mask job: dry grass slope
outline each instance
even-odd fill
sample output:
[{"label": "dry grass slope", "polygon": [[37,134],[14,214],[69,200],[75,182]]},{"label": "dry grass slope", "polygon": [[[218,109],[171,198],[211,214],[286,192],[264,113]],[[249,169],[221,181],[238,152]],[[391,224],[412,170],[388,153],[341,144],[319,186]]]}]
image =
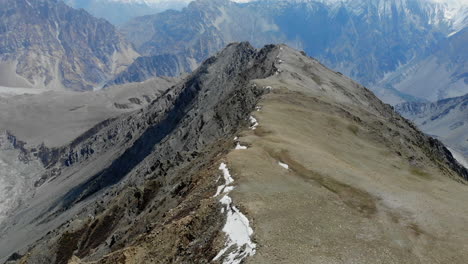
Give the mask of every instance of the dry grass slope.
[{"label": "dry grass slope", "polygon": [[[462,202],[468,198],[468,187],[457,175],[442,162],[436,160],[424,142],[419,142],[419,133],[397,115],[393,115],[378,101],[347,79],[325,70],[319,64],[300,68],[322,72],[320,83],[315,81],[316,75],[309,76],[298,67],[287,63],[299,61],[291,58],[296,53],[282,52],[279,57],[285,61],[279,68],[283,71],[276,76],[256,81],[257,85],[274,87],[272,92],[264,97],[260,104],[263,110],[252,113],[259,122],[258,129],[241,131],[239,140],[251,148],[244,150],[234,150],[228,156],[229,165],[239,185],[233,193],[235,203],[240,204],[254,224],[255,238],[260,250],[246,263],[453,263],[466,263],[468,259],[468,242],[467,231],[468,211]],[[289,169],[279,166],[278,161],[287,164]]]}]

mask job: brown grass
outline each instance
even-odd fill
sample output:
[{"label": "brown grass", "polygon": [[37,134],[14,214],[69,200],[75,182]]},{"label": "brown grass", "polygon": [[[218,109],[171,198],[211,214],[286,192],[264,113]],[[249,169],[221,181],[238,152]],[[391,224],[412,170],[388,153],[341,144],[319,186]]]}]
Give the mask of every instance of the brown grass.
[{"label": "brown grass", "polygon": [[351,124],[347,126],[348,130],[352,132],[355,135],[357,135],[359,131],[359,127],[357,125]]},{"label": "brown grass", "polygon": [[416,176],[422,179],[430,180],[433,179],[432,175],[431,175],[423,170],[419,168],[415,167],[410,168],[410,170],[411,174]]},{"label": "brown grass", "polygon": [[270,155],[274,158],[289,165],[291,170],[306,181],[311,180],[319,184],[328,190],[338,195],[343,202],[349,207],[357,211],[367,217],[370,217],[376,213],[377,209],[374,197],[367,192],[336,180],[332,177],[323,175],[312,170],[308,169],[298,162],[292,159],[287,151],[283,151],[277,152],[270,152]]}]

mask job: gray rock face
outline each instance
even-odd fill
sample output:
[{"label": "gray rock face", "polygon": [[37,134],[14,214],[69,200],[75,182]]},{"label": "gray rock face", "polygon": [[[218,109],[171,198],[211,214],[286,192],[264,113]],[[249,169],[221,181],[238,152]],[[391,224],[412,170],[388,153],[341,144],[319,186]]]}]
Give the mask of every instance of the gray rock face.
[{"label": "gray rock face", "polygon": [[[424,97],[427,91],[423,94],[415,92],[408,87],[394,87],[388,83],[376,84],[393,72],[402,70],[400,66],[422,60],[432,53],[451,31],[451,21],[445,20],[445,6],[427,1],[398,0],[346,1],[337,4],[332,1],[256,1],[246,4],[238,4],[225,0],[209,1],[197,0],[181,11],[168,11],[158,14],[136,18],[122,27],[122,31],[135,46],[139,52],[145,55],[178,54],[199,63],[228,43],[234,41],[248,41],[258,47],[268,43],[285,43],[317,58],[329,67],[355,79],[363,84],[382,89],[392,95],[379,94],[390,102],[394,96],[400,100],[416,100]],[[454,54],[463,52],[462,47],[453,46]],[[432,87],[431,92],[435,92],[441,87]],[[453,67],[465,63],[458,60]],[[452,81],[448,76],[444,76],[444,81]],[[417,89],[425,89],[425,85],[420,84]],[[411,75],[404,75],[411,82]]]},{"label": "gray rock face", "polygon": [[466,131],[468,131],[468,94],[460,97],[446,99],[431,103],[405,103],[396,106],[396,110],[406,117],[414,122],[426,133],[437,137],[457,152],[459,152],[465,156],[465,160],[468,156],[468,137]]},{"label": "gray rock face", "polygon": [[[10,213],[15,211],[22,203],[22,198],[29,197],[29,188],[34,180],[34,175],[43,169],[40,162],[30,157],[28,157],[24,142],[22,142],[9,132],[7,131],[1,131],[0,134],[0,227],[2,224],[3,220],[9,217]],[[2,232],[4,228],[0,228],[0,232]]]},{"label": "gray rock face", "polygon": [[105,81],[131,63],[137,54],[130,45],[126,43],[111,24],[101,19],[96,19],[83,10],[76,10],[69,7],[61,1],[55,0],[40,0],[36,1],[16,0],[1,0],[0,5],[0,67],[2,78],[0,82],[1,86],[51,89],[55,90],[65,88],[73,90],[90,90],[100,85]]}]

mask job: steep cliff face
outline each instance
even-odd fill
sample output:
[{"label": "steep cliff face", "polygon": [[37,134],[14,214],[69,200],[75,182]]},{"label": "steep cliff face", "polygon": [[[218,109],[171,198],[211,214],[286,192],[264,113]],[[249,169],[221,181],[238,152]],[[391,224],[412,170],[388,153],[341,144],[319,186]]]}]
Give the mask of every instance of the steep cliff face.
[{"label": "steep cliff face", "polygon": [[[0,237],[0,256],[14,263],[119,263],[227,263],[232,260],[240,261],[249,256],[258,263],[272,263],[279,259],[274,250],[297,263],[310,263],[311,259],[330,258],[331,262],[343,257],[332,245],[355,245],[357,251],[367,249],[374,241],[391,252],[387,255],[371,254],[363,263],[375,263],[375,259],[413,260],[430,251],[432,244],[424,244],[432,234],[440,242],[440,233],[420,229],[421,219],[412,219],[413,207],[401,209],[397,206],[407,201],[416,206],[414,199],[400,196],[404,188],[420,192],[420,185],[433,186],[439,181],[456,189],[456,194],[463,196],[463,178],[468,178],[468,171],[459,165],[440,142],[424,135],[365,88],[339,73],[329,70],[317,61],[284,45],[270,45],[258,50],[247,43],[236,43],[228,46],[217,55],[208,59],[193,73],[143,109],[102,122],[63,147],[38,149],[36,153],[45,168],[45,172],[38,176],[33,199],[28,200],[5,222],[7,227]],[[346,226],[345,240],[326,240],[337,234],[330,226],[316,237],[328,243],[321,244],[309,237],[316,228],[311,223],[329,223],[333,219],[333,227]],[[248,218],[254,221],[255,243],[250,240],[252,233]],[[405,242],[394,250],[394,235]],[[246,232],[247,236],[237,240],[238,227]],[[421,254],[408,250],[407,243],[413,243]],[[359,233],[361,229],[366,234],[373,230],[373,241]],[[440,215],[434,213],[425,219],[439,219]],[[443,218],[459,228],[458,221]],[[422,242],[413,242],[417,232]],[[445,252],[458,247],[450,244]],[[239,184],[237,188],[229,171]]]},{"label": "steep cliff face", "polygon": [[61,1],[55,0],[42,0],[36,1],[18,0],[2,0],[0,8],[0,71],[1,76],[0,85],[10,87],[41,88],[51,90],[67,89],[76,90],[90,90],[97,87],[131,63],[137,54],[133,49],[117,32],[111,24],[101,19],[96,19],[83,10],[76,10],[69,7]]}]

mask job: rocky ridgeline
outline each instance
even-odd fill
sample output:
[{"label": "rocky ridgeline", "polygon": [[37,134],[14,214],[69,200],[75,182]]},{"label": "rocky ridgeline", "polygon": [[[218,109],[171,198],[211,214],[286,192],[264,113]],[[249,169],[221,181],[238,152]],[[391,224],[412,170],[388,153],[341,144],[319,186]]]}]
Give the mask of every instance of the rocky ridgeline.
[{"label": "rocky ridgeline", "polygon": [[[256,85],[251,81],[273,77],[284,83],[304,81],[300,75],[279,71],[279,52],[291,60],[288,65],[301,65],[294,71],[304,72],[317,83],[331,78],[335,85],[314,92],[337,99],[337,105],[344,105],[339,114],[357,122],[368,122],[353,115],[343,102],[349,102],[349,106],[366,108],[366,114],[383,121],[366,124],[377,135],[382,135],[381,126],[388,125],[398,130],[394,133],[383,133],[391,148],[404,152],[404,156],[413,155],[410,146],[421,150],[414,162],[429,159],[446,171],[454,170],[464,177],[468,176],[467,170],[457,164],[446,148],[438,141],[426,136],[374,96],[370,91],[355,83],[348,87],[341,87],[338,83],[350,83],[349,79],[327,69],[314,60],[283,46],[268,45],[258,51],[247,43],[233,43],[215,56],[208,59],[191,75],[167,91],[145,108],[102,123],[81,136],[67,146],[46,153],[56,153],[45,161],[50,177],[45,177],[33,200],[18,211],[18,215],[10,219],[17,222],[0,239],[0,256],[11,256],[12,263],[25,260],[29,262],[68,263],[99,259],[99,263],[116,263],[124,256],[149,262],[177,263],[203,263],[212,261],[224,247],[225,235],[221,232],[226,215],[220,214],[223,204],[213,197],[219,185],[217,181],[218,169],[224,154],[235,148],[234,136],[242,129],[251,126],[250,117],[262,95],[270,90]],[[26,233],[22,230],[40,230]],[[317,74],[326,74],[323,79]]]},{"label": "rocky ridgeline", "polygon": [[[91,203],[85,210],[93,215],[108,214],[105,208],[109,208],[118,203],[115,199],[135,195],[128,193],[128,186],[139,186],[143,189],[154,189],[156,184],[161,191],[150,195],[169,200],[161,207],[166,207],[176,200],[184,198],[184,194],[194,188],[194,176],[211,164],[212,158],[225,150],[222,142],[227,138],[231,139],[241,126],[248,124],[248,118],[264,90],[251,84],[251,80],[271,76],[276,70],[274,65],[276,46],[268,46],[258,51],[247,43],[230,45],[216,56],[209,59],[195,72],[142,110],[103,122],[73,141],[70,145],[55,149],[40,149],[42,161],[48,169],[45,175],[38,184],[42,188],[53,185],[55,181],[73,176],[72,172],[79,168],[85,168],[95,160],[112,153],[112,159],[98,165],[97,171],[79,184],[68,190],[48,205],[44,206],[44,211],[34,213],[34,225],[57,221],[58,216],[65,216],[82,202]],[[120,220],[114,219],[115,225],[91,246],[100,254],[116,247],[105,242],[111,236],[128,237],[119,241],[119,246],[138,234],[142,224],[129,225],[126,216]],[[45,257],[53,261],[63,253],[59,244],[52,242],[68,229],[64,226],[48,236],[35,247],[51,249],[41,252],[33,250],[39,259]],[[133,215],[131,206],[119,208],[113,215]],[[82,246],[78,243],[75,247],[81,252],[88,252],[90,245]],[[90,238],[84,233],[80,233],[79,241]],[[144,222],[149,221],[150,214],[141,216]],[[152,222],[158,222],[158,216],[153,216]],[[155,202],[153,197],[144,204]],[[141,198],[148,199],[147,194],[142,194]],[[86,225],[81,228],[93,228]],[[105,196],[102,190],[107,190]],[[97,199],[101,202],[93,203]]]}]

